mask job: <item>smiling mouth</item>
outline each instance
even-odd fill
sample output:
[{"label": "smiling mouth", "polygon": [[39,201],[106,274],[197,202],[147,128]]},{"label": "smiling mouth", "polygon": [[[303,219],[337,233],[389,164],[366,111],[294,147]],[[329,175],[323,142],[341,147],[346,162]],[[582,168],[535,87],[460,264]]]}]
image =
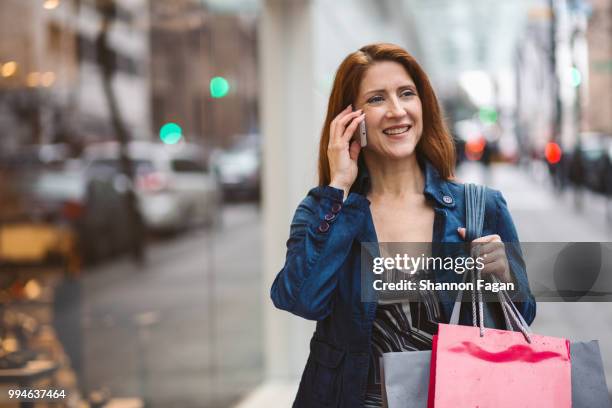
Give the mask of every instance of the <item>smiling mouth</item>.
[{"label": "smiling mouth", "polygon": [[408,125],[408,126],[399,127],[383,130],[383,132],[384,134],[392,136],[393,135],[398,135],[406,132],[411,129],[412,126]]}]

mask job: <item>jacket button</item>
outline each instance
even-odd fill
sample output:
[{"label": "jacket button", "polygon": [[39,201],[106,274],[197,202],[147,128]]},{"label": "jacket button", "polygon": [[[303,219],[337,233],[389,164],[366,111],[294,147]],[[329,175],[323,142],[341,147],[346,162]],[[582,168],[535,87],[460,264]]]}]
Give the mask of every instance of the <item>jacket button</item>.
[{"label": "jacket button", "polygon": [[341,210],[342,206],[340,203],[334,203],[331,208],[332,213],[336,214],[337,213]]},{"label": "jacket button", "polygon": [[446,204],[450,204],[454,201],[453,200],[450,196],[446,195],[442,197],[442,199]]},{"label": "jacket button", "polygon": [[332,213],[329,213],[325,215],[324,219],[327,221],[331,221],[335,219],[336,215]]},{"label": "jacket button", "polygon": [[324,233],[328,231],[330,227],[329,223],[325,221],[323,221],[319,224],[318,229],[318,231],[322,233]]}]

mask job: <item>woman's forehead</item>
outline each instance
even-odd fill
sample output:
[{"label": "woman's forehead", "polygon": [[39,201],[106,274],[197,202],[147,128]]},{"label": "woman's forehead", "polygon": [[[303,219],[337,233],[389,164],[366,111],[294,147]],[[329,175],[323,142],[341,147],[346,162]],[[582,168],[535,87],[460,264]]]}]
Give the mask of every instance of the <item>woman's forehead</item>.
[{"label": "woman's forehead", "polygon": [[402,65],[393,61],[382,61],[374,64],[366,70],[360,85],[360,94],[362,95],[373,91],[395,89],[406,86],[415,86],[414,81]]}]

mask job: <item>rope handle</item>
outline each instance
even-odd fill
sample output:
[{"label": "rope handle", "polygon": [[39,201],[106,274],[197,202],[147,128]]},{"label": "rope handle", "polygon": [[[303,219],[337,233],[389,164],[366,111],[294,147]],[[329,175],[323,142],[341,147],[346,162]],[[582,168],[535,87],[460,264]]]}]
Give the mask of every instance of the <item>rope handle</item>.
[{"label": "rope handle", "polygon": [[[466,216],[466,241],[471,242],[482,235],[485,213],[486,191],[484,186],[469,183],[465,183],[465,190]],[[504,289],[497,293],[506,325],[508,330],[513,330],[512,323],[521,331],[528,342],[531,343],[530,330],[524,319],[510,298],[509,294]],[[477,281],[481,279],[481,270],[472,270],[465,272],[471,274],[472,282],[475,289],[472,292],[472,322],[474,327],[479,326],[480,336],[483,337],[485,332],[484,319],[484,308],[482,291],[478,288]],[[456,318],[458,324],[458,310],[456,313],[457,305],[460,308],[463,293],[460,291],[451,319]],[[500,283],[496,276],[492,276],[492,281]],[[466,278],[464,275],[464,282]]]}]

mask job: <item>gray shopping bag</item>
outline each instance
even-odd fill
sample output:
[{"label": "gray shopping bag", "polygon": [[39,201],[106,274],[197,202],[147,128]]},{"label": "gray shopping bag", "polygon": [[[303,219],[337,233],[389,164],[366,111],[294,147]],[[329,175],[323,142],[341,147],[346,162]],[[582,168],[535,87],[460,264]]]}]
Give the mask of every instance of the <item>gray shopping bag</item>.
[{"label": "gray shopping bag", "polygon": [[612,406],[609,396],[604,372],[602,360],[597,340],[585,342],[572,342],[570,346],[572,385],[572,408],[611,408]]},{"label": "gray shopping bag", "polygon": [[382,357],[381,372],[383,388],[383,398],[388,408],[426,408],[428,401],[428,392],[430,369],[431,351],[412,351],[410,352],[400,352],[384,353]]}]

